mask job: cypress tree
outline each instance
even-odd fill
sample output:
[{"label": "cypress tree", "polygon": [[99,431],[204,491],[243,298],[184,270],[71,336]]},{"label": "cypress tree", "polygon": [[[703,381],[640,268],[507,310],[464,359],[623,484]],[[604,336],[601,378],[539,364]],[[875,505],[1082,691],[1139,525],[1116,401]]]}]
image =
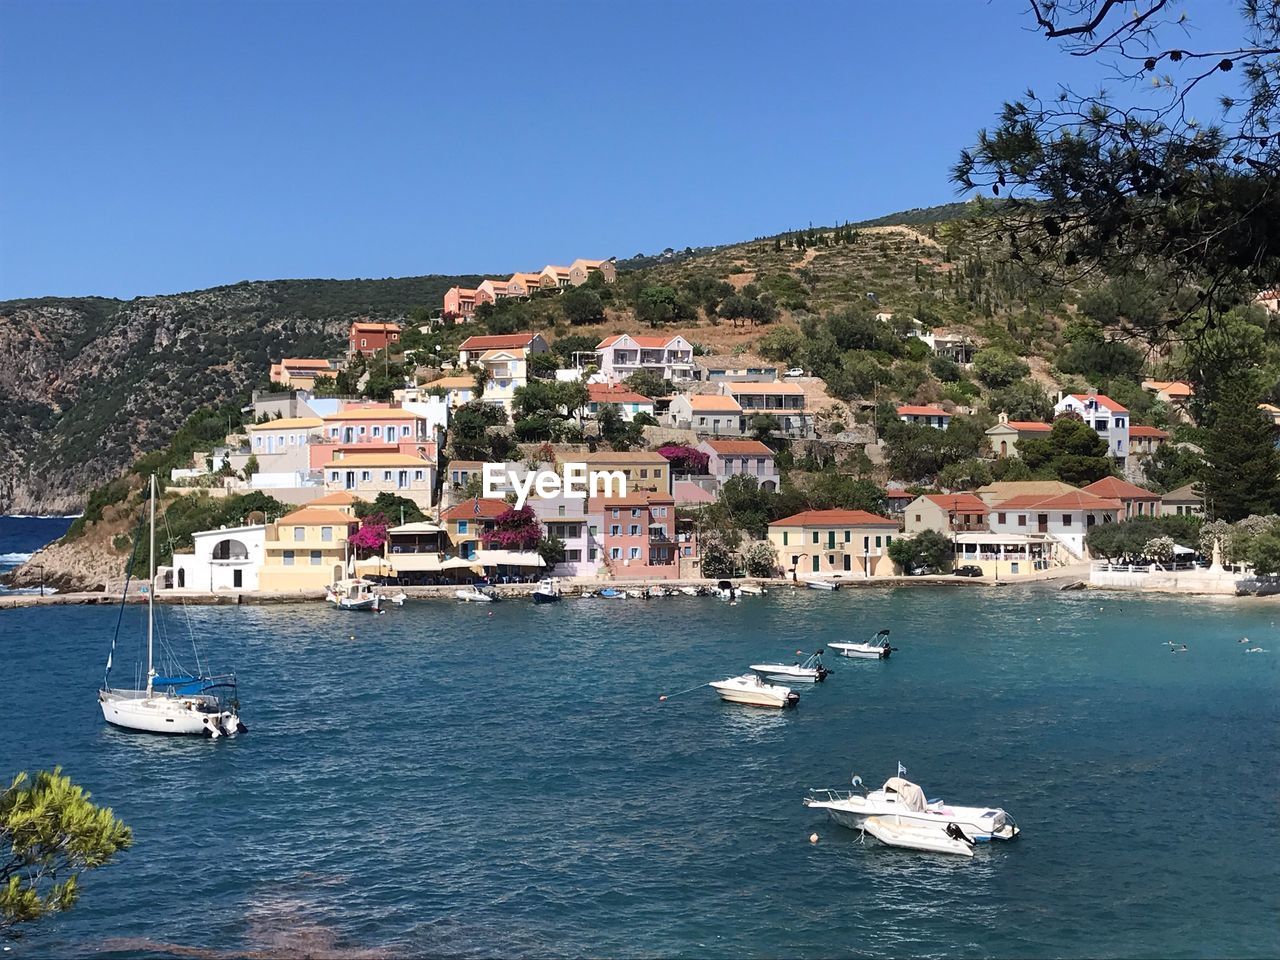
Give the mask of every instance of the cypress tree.
[{"label": "cypress tree", "polygon": [[1207,508],[1213,518],[1233,522],[1253,514],[1270,514],[1280,509],[1280,453],[1276,447],[1276,430],[1270,419],[1258,409],[1258,395],[1247,376],[1240,376],[1227,383],[1213,407],[1213,420],[1205,446],[1206,467],[1203,476],[1203,487]]}]

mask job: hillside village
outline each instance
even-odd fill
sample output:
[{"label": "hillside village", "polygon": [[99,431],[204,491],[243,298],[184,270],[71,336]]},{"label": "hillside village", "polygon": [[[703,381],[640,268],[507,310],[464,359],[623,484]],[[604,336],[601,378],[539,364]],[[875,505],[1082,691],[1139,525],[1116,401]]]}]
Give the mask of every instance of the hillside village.
[{"label": "hillside village", "polygon": [[[284,591],[319,588],[356,568],[402,585],[544,576],[646,581],[731,575],[866,578],[952,571],[996,579],[1041,577],[1099,559],[1151,563],[1147,543],[1198,549],[1201,518],[1243,519],[1207,505],[1200,481],[1204,457],[1203,405],[1182,356],[1141,354],[1136,345],[1104,338],[1080,316],[1090,303],[1050,303],[1005,267],[987,266],[962,229],[943,226],[802,231],[734,248],[672,256],[642,271],[620,269],[617,260],[588,259],[446,289],[438,306],[395,319],[359,316],[349,322],[341,356],[280,356],[261,372],[238,429],[220,433],[206,411],[188,439],[162,456],[168,492],[223,501],[221,520],[255,520],[180,531],[165,556],[172,589]],[[479,494],[486,461],[517,478],[572,462],[627,476],[625,498],[531,498],[525,511]],[[1092,531],[1115,524],[1144,524],[1148,536],[1100,557]],[[1268,324],[1275,308],[1263,293],[1242,322]],[[99,520],[113,495],[101,495],[71,538]],[[1272,429],[1280,411],[1265,403],[1253,406]],[[1031,317],[1033,305],[1064,318],[1051,325]],[[1248,565],[1246,537],[1225,558]],[[120,552],[131,542],[116,523],[113,543]],[[1054,364],[1041,359],[1057,341]]]}]

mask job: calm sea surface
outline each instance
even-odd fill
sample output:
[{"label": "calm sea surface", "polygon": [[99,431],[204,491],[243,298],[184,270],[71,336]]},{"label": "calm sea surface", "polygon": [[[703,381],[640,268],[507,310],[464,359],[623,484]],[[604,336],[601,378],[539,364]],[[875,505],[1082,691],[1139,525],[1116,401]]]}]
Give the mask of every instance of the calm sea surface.
[{"label": "calm sea surface", "polygon": [[[64,534],[74,518],[66,517],[0,516],[0,575],[26,561],[34,551]],[[5,589],[0,585],[0,592]]]},{"label": "calm sea surface", "polygon": [[[94,699],[116,612],[75,606],[0,612],[0,774],[60,764],[136,830],[136,845],[116,863],[86,878],[81,903],[67,916],[32,929],[11,956],[176,954],[179,946],[230,954],[259,950],[475,956],[580,955],[728,957],[929,956],[1275,956],[1280,953],[1277,748],[1280,744],[1280,608],[1273,603],[1147,599],[1027,588],[958,588],[778,592],[731,606],[710,598],[475,606],[423,600],[375,617],[310,606],[165,609],[169,641],[184,648],[187,617],[213,663],[239,671],[248,736],[219,742],[132,735],[105,727]],[[854,771],[876,786],[901,762],[932,798],[1004,805],[1024,829],[1017,842],[982,847],[971,861],[887,849],[811,814],[800,805],[807,786],[844,786]],[[784,715],[724,705],[706,688],[658,704],[658,696],[838,639],[863,639],[888,626],[900,651],[885,663],[829,660],[837,672]],[[127,679],[142,620],[137,607],[126,611],[120,679]],[[1245,654],[1244,634],[1269,652]]]}]

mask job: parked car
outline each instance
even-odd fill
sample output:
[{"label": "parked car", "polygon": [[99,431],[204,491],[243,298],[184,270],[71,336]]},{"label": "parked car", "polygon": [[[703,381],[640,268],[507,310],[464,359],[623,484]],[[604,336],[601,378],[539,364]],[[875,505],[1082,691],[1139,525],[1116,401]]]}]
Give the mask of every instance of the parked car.
[{"label": "parked car", "polygon": [[801,377],[805,375],[803,368],[793,367],[785,371],[784,376],[786,378],[792,378]]},{"label": "parked car", "polygon": [[966,577],[979,577],[984,576],[983,570],[979,567],[975,565],[962,565],[953,571],[954,575]]}]

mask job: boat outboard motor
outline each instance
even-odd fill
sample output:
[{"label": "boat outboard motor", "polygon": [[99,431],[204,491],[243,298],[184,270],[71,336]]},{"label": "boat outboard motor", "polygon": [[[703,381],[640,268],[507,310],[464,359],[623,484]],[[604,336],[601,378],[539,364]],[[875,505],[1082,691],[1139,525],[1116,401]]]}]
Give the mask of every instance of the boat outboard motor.
[{"label": "boat outboard motor", "polygon": [[974,841],[967,837],[960,826],[954,822],[948,824],[945,829],[946,835],[951,838],[965,843],[973,847]]},{"label": "boat outboard motor", "polygon": [[212,721],[209,716],[202,717],[202,723],[204,730],[204,734],[212,739],[216,739],[223,735],[217,724]]}]

